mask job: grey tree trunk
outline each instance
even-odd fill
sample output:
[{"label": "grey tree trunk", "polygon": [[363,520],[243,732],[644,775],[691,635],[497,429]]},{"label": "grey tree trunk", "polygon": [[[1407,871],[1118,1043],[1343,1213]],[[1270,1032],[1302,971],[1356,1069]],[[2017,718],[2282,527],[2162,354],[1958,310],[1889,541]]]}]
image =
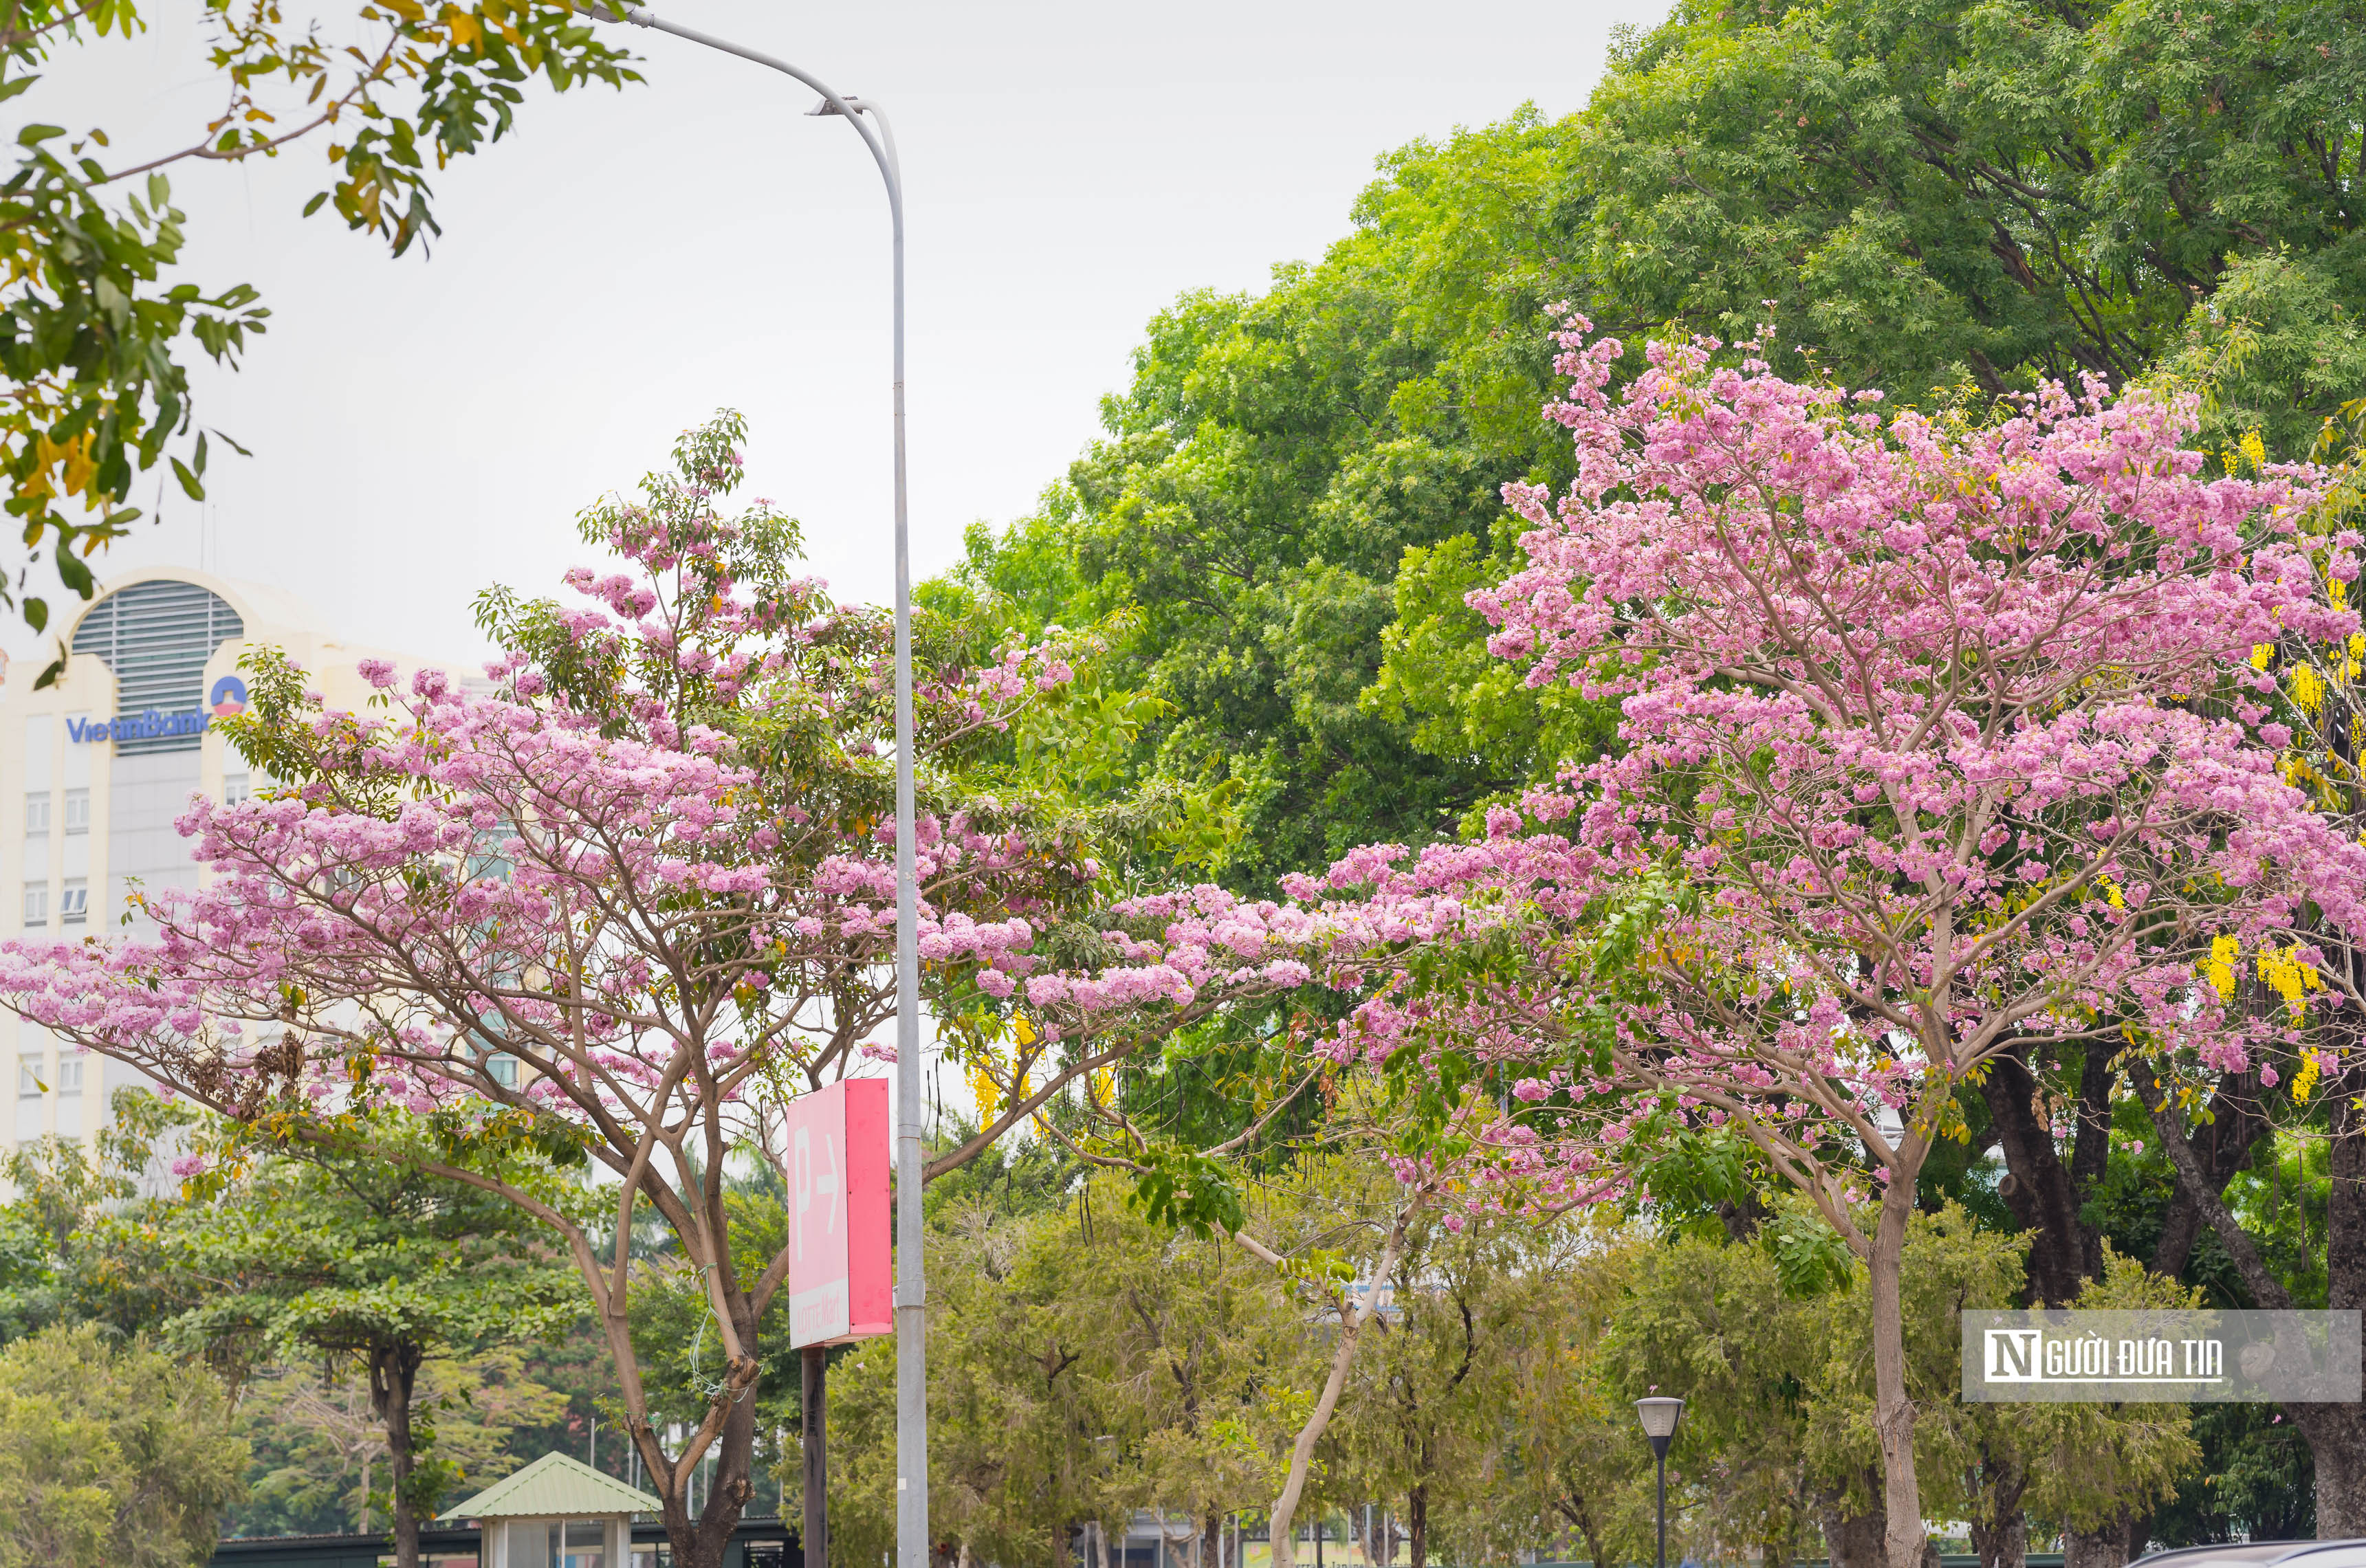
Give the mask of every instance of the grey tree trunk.
[{"label": "grey tree trunk", "polygon": [[1869,1472],[1865,1477],[1870,1501],[1865,1512],[1850,1511],[1844,1495],[1837,1492],[1825,1493],[1818,1498],[1818,1518],[1826,1543],[1830,1568],[1885,1568],[1886,1510],[1882,1507],[1878,1475]]},{"label": "grey tree trunk", "polygon": [[1902,1310],[1902,1254],[1915,1196],[1911,1176],[1901,1172],[1884,1190],[1868,1265],[1876,1390],[1874,1425],[1882,1450],[1885,1568],[1921,1563],[1929,1543],[1921,1523],[1914,1439],[1916,1409],[1907,1391]]},{"label": "grey tree trunk", "polygon": [[420,1568],[419,1521],[412,1481],[415,1464],[411,1404],[417,1372],[424,1358],[422,1348],[411,1341],[393,1341],[371,1347],[368,1367],[373,1411],[384,1427],[389,1458],[389,1474],[396,1568]]}]

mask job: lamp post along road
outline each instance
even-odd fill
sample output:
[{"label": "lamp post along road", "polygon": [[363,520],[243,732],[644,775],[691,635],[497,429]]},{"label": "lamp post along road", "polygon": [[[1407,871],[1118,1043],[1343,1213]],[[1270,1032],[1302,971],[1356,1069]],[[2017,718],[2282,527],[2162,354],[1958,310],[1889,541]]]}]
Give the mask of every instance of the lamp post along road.
[{"label": "lamp post along road", "polygon": [[1656,1460],[1657,1568],[1666,1568],[1666,1533],[1665,1459],[1685,1404],[1682,1398],[1657,1396],[1636,1401],[1639,1417]]},{"label": "lamp post along road", "polygon": [[592,16],[673,35],[785,74],[821,95],[822,102],[812,114],[844,118],[862,139],[884,177],[891,217],[893,323],[892,375],[893,429],[896,934],[896,1269],[894,1308],[897,1361],[896,1568],[929,1568],[925,1311],[921,1195],[923,1179],[920,1052],[918,1039],[915,763],[905,389],[905,219],[899,164],[888,119],[877,102],[841,95],[807,73],[780,59],[612,0],[590,9]]}]

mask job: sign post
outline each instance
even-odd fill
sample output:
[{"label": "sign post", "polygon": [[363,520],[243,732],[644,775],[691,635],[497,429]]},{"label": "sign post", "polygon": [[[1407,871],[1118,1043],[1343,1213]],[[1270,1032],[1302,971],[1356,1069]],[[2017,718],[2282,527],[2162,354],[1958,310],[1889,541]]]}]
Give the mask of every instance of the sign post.
[{"label": "sign post", "polygon": [[791,1345],[802,1351],[801,1431],[804,1520],[799,1541],[807,1568],[828,1568],[826,1367],[828,1347],[893,1332],[888,1188],[887,1084],[880,1080],[851,1080],[792,1101],[784,1114],[791,1258],[787,1276]]}]

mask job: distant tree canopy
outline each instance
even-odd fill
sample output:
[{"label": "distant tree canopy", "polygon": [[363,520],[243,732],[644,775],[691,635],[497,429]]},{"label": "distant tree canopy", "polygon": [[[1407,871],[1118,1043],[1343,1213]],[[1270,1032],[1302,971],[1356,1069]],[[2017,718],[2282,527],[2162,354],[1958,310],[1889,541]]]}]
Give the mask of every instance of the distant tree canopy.
[{"label": "distant tree canopy", "polygon": [[1778,367],[1921,398],[1981,400],[2053,377],[2208,377],[2218,400],[2203,438],[2216,448],[2256,431],[2267,454],[2304,456],[2341,400],[2366,389],[2366,241],[2360,237],[2358,100],[2366,84],[2366,5],[2142,0],[2095,7],[1976,0],[1842,0],[1721,8],[1696,0],[1652,31],[1625,36],[1586,108],[1557,122],[1534,112],[1390,154],[1322,262],[1281,267],[1262,297],[1191,292],[1151,322],[1129,386],[1103,402],[1106,432],[1008,532],[974,529],[965,562],[924,591],[941,608],[983,601],[1016,625],[1104,623],[1113,652],[1076,693],[1119,722],[1082,770],[1110,794],[1162,777],[1197,792],[1223,845],[1197,851],[1230,886],[1260,890],[1357,843],[1448,836],[1476,806],[1606,742],[1611,716],[1561,693],[1540,700],[1485,650],[1461,594],[1512,566],[1499,486],[1565,479],[1566,445],[1537,412],[1555,385],[1546,331],[1562,302],[1622,335],[1764,335]]}]

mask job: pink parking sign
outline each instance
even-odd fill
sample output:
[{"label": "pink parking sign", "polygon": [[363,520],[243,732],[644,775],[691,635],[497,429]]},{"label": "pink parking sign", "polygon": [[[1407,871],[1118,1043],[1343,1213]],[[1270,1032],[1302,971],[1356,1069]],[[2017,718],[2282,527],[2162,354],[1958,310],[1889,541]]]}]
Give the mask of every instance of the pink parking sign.
[{"label": "pink parking sign", "polygon": [[795,1348],[838,1344],[893,1330],[888,1193],[887,1085],[881,1080],[851,1080],[794,1100],[784,1115],[789,1185],[790,1264],[787,1276],[791,1345]]}]

